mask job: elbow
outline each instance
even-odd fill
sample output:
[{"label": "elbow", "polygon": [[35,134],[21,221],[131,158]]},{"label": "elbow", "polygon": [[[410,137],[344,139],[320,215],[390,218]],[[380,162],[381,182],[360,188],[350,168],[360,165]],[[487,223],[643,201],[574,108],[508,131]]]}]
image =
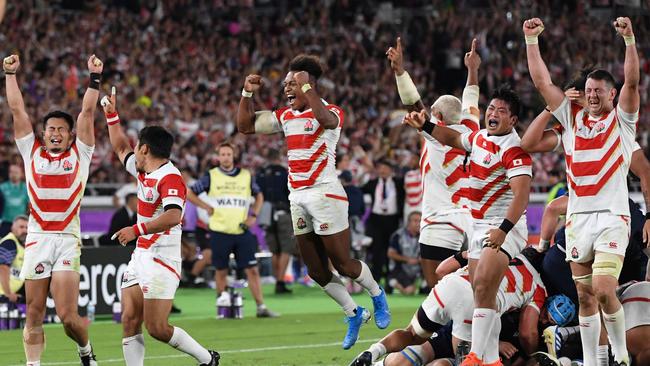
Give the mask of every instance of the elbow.
[{"label": "elbow", "polygon": [[521,140],[521,141],[520,145],[523,150],[527,152],[533,152],[534,145],[532,141],[524,136]]},{"label": "elbow", "polygon": [[246,135],[250,134],[254,134],[255,132],[254,123],[252,126],[248,124],[243,123],[239,121],[237,123],[237,129],[239,133],[246,134]]}]

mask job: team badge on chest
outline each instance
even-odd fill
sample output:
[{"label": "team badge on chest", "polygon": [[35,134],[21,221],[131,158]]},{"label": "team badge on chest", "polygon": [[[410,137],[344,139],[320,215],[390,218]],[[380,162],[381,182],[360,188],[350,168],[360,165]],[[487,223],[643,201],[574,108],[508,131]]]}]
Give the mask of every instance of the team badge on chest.
[{"label": "team badge on chest", "polygon": [[68,171],[72,170],[73,167],[69,160],[64,160],[63,165],[63,167],[64,171]]},{"label": "team badge on chest", "polygon": [[487,154],[483,159],[483,164],[485,165],[489,165],[491,162],[492,156],[491,154]]},{"label": "team badge on chest", "polygon": [[151,202],[149,201],[153,201],[154,197],[153,192],[150,188],[145,195],[145,200]]},{"label": "team badge on chest", "polygon": [[309,120],[305,123],[304,127],[304,131],[307,132],[309,132],[313,130],[313,125],[311,121]]}]

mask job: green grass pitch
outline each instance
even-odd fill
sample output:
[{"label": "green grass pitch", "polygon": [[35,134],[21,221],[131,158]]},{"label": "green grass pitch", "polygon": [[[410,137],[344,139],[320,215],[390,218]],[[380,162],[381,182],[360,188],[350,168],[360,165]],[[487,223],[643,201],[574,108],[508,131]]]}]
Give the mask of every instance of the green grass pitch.
[{"label": "green grass pitch", "polygon": [[[347,326],[343,321],[343,315],[338,306],[318,288],[306,288],[297,284],[292,295],[274,295],[272,286],[264,286],[266,304],[273,310],[283,314],[279,319],[258,319],[254,317],[255,305],[247,289],[242,292],[245,298],[245,317],[241,320],[215,320],[215,290],[203,289],[181,289],[177,292],[175,304],[182,309],[182,314],[170,317],[170,324],[182,327],[203,345],[221,352],[221,365],[262,366],[289,365],[347,365],[355,356],[392,329],[406,326],[424,298],[420,296],[407,297],[393,294],[388,299],[393,317],[391,325],[385,330],[379,330],[372,319],[362,327],[359,342],[350,350],[342,350],[341,344]],[[90,336],[100,365],[124,365],[121,346],[121,327],[110,320],[98,320],[90,326]],[[75,344],[65,336],[61,324],[46,325],[47,346],[42,359],[42,365],[79,365]],[[178,351],[149,337],[145,334],[146,354],[145,365],[196,365],[193,359]],[[21,341],[22,331],[0,331],[0,365],[24,365],[25,360]],[[372,310],[371,298],[364,293],[353,296],[359,304]]]}]

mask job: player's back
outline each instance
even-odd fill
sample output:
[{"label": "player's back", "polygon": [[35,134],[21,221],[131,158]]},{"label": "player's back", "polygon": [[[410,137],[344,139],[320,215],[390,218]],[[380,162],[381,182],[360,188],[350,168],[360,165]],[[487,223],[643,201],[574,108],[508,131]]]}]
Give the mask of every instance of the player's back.
[{"label": "player's back", "polygon": [[538,272],[528,260],[522,255],[518,255],[514,259],[510,261],[504,277],[500,285],[497,295],[497,304],[499,310],[503,313],[513,310],[522,308],[529,305],[541,310],[544,304],[547,295],[545,287]]},{"label": "player's back", "polygon": [[296,111],[287,106],[274,111],[274,116],[280,124],[285,135],[287,143],[289,174],[289,186],[292,191],[311,187],[325,183],[338,182],[335,166],[336,149],[344,119],[343,110],[337,106],[323,101],[326,108],[337,116],[339,123],[335,129],[325,129],[315,117],[311,109]]}]

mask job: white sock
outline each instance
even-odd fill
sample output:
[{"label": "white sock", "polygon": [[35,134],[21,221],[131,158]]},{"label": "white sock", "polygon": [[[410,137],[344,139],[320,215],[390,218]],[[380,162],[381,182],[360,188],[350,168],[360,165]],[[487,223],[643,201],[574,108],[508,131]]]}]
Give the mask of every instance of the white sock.
[{"label": "white sock", "polygon": [[142,366],[144,363],[145,351],[144,338],[142,334],[136,334],[135,336],[127,337],[122,339],[122,346],[125,363],[128,366]]},{"label": "white sock", "polygon": [[265,304],[263,303],[258,305],[257,304],[257,309],[258,311],[265,310],[267,308]]},{"label": "white sock", "polygon": [[41,366],[41,365],[40,361],[27,361],[26,366]]},{"label": "white sock", "polygon": [[212,358],[208,350],[202,346],[187,333],[182,329],[178,327],[174,327],[173,335],[168,343],[172,347],[192,356],[201,364],[210,362]]},{"label": "white sock", "polygon": [[589,316],[579,316],[581,340],[583,352],[583,361],[584,365],[595,365],[597,361],[597,350],[601,327],[600,318],[600,313],[596,313]]},{"label": "white sock", "polygon": [[483,308],[475,308],[473,313],[472,326],[472,339],[471,352],[475,353],[479,359],[483,358],[488,341],[492,335],[491,330],[497,315],[495,309]]},{"label": "white sock", "polygon": [[88,342],[85,346],[81,347],[82,346],[77,345],[78,351],[81,356],[86,356],[90,354],[92,350],[89,340]]},{"label": "white sock", "polygon": [[609,366],[609,346],[607,345],[599,345],[597,351],[597,366]]},{"label": "white sock", "polygon": [[367,350],[372,353],[372,362],[376,361],[385,354],[386,354],[386,350],[385,346],[381,343],[378,342],[370,346],[371,347]]},{"label": "white sock", "polygon": [[484,363],[487,364],[495,363],[500,359],[499,354],[499,337],[501,329],[501,322],[498,314],[494,319],[491,331],[490,336],[487,342],[483,358]]},{"label": "white sock", "polygon": [[370,270],[366,263],[362,261],[359,261],[361,265],[361,271],[359,277],[353,280],[363,287],[368,293],[372,298],[381,294],[381,290],[378,284],[374,279]]},{"label": "white sock", "polygon": [[625,325],[625,319],[623,307],[621,306],[618,311],[612,314],[607,314],[603,311],[602,313],[604,322],[612,348],[612,352],[614,356],[615,361],[629,363],[629,359],[626,346]]},{"label": "white sock", "polygon": [[323,287],[324,291],[341,306],[346,316],[350,317],[355,315],[355,310],[357,306],[339,277],[333,274],[330,282]]}]

